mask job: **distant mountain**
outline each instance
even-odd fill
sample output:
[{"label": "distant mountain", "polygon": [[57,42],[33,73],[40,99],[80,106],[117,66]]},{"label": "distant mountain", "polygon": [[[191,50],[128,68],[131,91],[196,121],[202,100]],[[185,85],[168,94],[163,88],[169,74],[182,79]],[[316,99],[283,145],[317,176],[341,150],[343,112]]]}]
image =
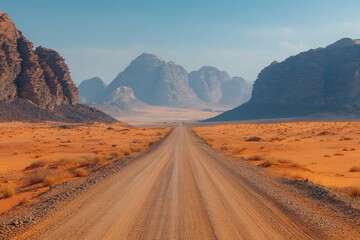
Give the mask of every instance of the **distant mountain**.
[{"label": "distant mountain", "polygon": [[238,106],[250,100],[252,92],[252,84],[251,84],[244,79],[240,77],[233,77],[232,79],[223,81],[221,87],[222,94],[219,103],[223,105],[236,106]]},{"label": "distant mountain", "polygon": [[200,70],[191,72],[189,75],[189,84],[193,91],[195,92],[196,96],[205,102],[210,103],[218,103],[221,98],[222,94],[222,83],[227,80],[230,80],[231,78],[227,72],[221,71],[214,67],[204,66]]},{"label": "distant mountain", "polygon": [[95,102],[99,101],[99,96],[106,90],[107,86],[105,82],[101,79],[99,77],[95,77],[90,79],[82,81],[78,88],[79,90],[79,94],[80,96],[85,98],[87,102]]},{"label": "distant mountain", "polygon": [[325,114],[349,116],[356,117],[360,117],[360,40],[353,40],[348,38],[344,38],[324,48],[313,49],[289,58],[280,63],[275,62],[261,71],[258,78],[255,82],[251,100],[247,103],[239,107],[229,111],[209,120],[210,121],[226,121],[252,119],[299,117],[320,114]]},{"label": "distant mountain", "polygon": [[115,117],[119,117],[124,115],[128,115],[139,114],[136,110],[141,109],[148,106],[146,104],[136,98],[132,89],[128,87],[123,86],[117,88],[109,95],[105,101],[88,103],[88,105],[108,114]]},{"label": "distant mountain", "polygon": [[239,77],[231,77],[227,72],[218,70],[217,68],[205,66],[200,69],[200,70],[189,73],[189,82],[190,86],[195,93],[198,98],[207,103],[212,104],[217,104],[231,106],[238,106],[250,99],[252,87],[250,83]]},{"label": "distant mountain", "polygon": [[105,114],[85,106],[78,105],[78,91],[71,78],[70,73],[64,59],[56,51],[38,46],[34,51],[32,43],[25,38],[20,31],[16,29],[15,25],[9,18],[7,14],[0,12],[0,117],[0,121],[42,121],[46,120],[63,121],[104,121],[111,122],[116,120]]},{"label": "distant mountain", "polygon": [[166,62],[162,58],[152,54],[143,53],[139,56],[107,86],[100,78],[96,77],[82,82],[79,87],[81,101],[85,102],[90,106],[112,115],[118,117],[124,114],[136,114],[138,109],[148,108],[149,105],[204,109],[214,111],[221,110],[230,106],[237,106],[249,100],[251,93],[251,85],[243,79],[238,77],[232,78],[226,71],[221,71],[214,67],[203,67],[199,70],[188,74],[184,68],[172,62]]},{"label": "distant mountain", "polygon": [[138,57],[122,72],[110,83],[107,89],[107,94],[112,93],[117,87],[126,86],[133,89],[136,97],[140,100],[151,105],[156,105],[182,107],[191,106],[199,101],[189,86],[188,79],[188,74],[184,68],[172,62],[166,62],[160,57],[150,54],[144,53]]}]

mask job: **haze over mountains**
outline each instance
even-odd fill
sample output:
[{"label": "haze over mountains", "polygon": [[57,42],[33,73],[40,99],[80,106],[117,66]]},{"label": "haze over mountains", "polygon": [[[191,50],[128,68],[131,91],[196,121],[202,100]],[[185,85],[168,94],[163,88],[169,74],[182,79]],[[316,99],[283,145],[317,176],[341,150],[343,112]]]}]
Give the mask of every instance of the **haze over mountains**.
[{"label": "haze over mountains", "polygon": [[315,119],[321,117],[335,117],[347,119],[360,117],[360,40],[353,40],[349,38],[344,38],[324,48],[313,49],[288,58],[284,61],[279,63],[275,62],[261,71],[258,78],[255,82],[251,100],[245,104],[207,121],[227,121],[257,119],[278,118],[299,117],[310,116]]},{"label": "haze over mountains", "polygon": [[63,58],[55,51],[47,48],[39,47],[34,50],[32,43],[25,38],[20,31],[16,29],[15,25],[9,18],[7,14],[0,12],[0,121],[24,120],[27,121],[50,120],[63,121],[115,121],[112,118],[100,112],[78,104],[78,91],[72,80],[67,66]]},{"label": "haze over mountains", "polygon": [[186,70],[181,66],[173,62],[167,62],[160,57],[152,54],[145,53],[137,57],[137,58],[107,86],[101,79],[95,78],[83,81],[79,87],[80,95],[85,98],[88,104],[113,115],[113,117],[115,113],[114,109],[107,111],[106,106],[113,105],[113,97],[115,92],[120,92],[116,89],[127,87],[129,92],[132,88],[133,94],[131,104],[126,100],[127,98],[117,98],[118,108],[117,116],[148,105],[155,106],[163,106],[204,109],[205,108],[228,108],[237,106],[249,99],[251,94],[251,84],[239,77],[230,77],[228,73],[219,70],[214,67],[202,67],[199,71],[195,71],[188,74]]}]

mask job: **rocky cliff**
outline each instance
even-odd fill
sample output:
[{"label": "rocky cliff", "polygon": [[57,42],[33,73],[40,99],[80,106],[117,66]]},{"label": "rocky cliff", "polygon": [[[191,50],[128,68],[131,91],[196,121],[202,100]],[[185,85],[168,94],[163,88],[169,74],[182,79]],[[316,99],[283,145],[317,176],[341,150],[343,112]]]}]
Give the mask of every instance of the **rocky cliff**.
[{"label": "rocky cliff", "polygon": [[[1,110],[0,121],[4,120],[9,121],[13,119],[20,120],[55,120],[60,119],[73,121],[81,119],[85,121],[97,120],[101,120],[101,115],[111,121],[115,120],[99,112],[95,112],[87,107],[83,106],[77,106],[78,102],[78,91],[72,80],[67,66],[64,60],[56,51],[41,47],[34,50],[31,42],[24,37],[20,31],[16,29],[15,25],[9,18],[7,14],[0,12],[0,103]],[[73,113],[74,117],[71,116],[71,111],[65,109],[77,109],[79,113]],[[25,112],[28,108],[28,113]],[[17,112],[17,115],[12,114]]]},{"label": "rocky cliff", "polygon": [[252,84],[251,84],[244,79],[240,77],[233,77],[232,79],[223,81],[221,86],[221,90],[222,94],[219,103],[222,105],[234,106],[238,106],[250,100],[252,92]]},{"label": "rocky cliff", "polygon": [[117,87],[126,86],[133,89],[136,97],[140,100],[148,104],[153,105],[182,106],[189,106],[198,101],[195,95],[189,86],[188,79],[188,74],[184,68],[172,62],[166,62],[160,57],[150,54],[144,53],[138,57],[121,73],[116,77],[114,81],[110,83],[107,90],[108,94],[114,91]]},{"label": "rocky cliff", "polygon": [[202,100],[208,103],[218,103],[222,95],[222,83],[227,80],[230,80],[231,78],[227,72],[218,70],[217,68],[205,66],[200,69],[200,70],[189,73],[189,82],[190,86],[197,96]]},{"label": "rocky cliff", "polygon": [[347,38],[338,41],[324,48],[313,49],[289,58],[284,61],[279,63],[275,62],[261,71],[255,83],[251,99],[248,103],[233,110],[227,112],[211,120],[231,120],[288,117],[299,117],[326,112],[340,114],[345,113],[355,115],[359,114],[360,98],[360,41]]},{"label": "rocky cliff", "polygon": [[0,13],[0,55],[1,59],[0,64],[0,100],[10,102],[18,98],[27,99],[40,107],[40,108],[53,110],[55,107],[66,104],[77,104],[77,89],[71,79],[67,66],[58,53],[52,50],[40,47],[34,51],[32,43],[27,40],[16,28],[14,24],[5,13]]},{"label": "rocky cliff", "polygon": [[238,106],[249,100],[251,96],[251,92],[252,88],[251,84],[246,81],[242,78],[238,77],[231,77],[227,72],[218,70],[217,68],[205,66],[200,69],[200,70],[189,73],[189,82],[190,86],[198,98],[207,103],[212,104],[217,104],[231,106]]},{"label": "rocky cliff", "polygon": [[104,91],[106,90],[107,86],[105,82],[101,79],[99,77],[95,77],[90,79],[82,81],[80,85],[79,86],[79,95],[85,98],[87,102],[97,102],[100,100],[99,98]]}]

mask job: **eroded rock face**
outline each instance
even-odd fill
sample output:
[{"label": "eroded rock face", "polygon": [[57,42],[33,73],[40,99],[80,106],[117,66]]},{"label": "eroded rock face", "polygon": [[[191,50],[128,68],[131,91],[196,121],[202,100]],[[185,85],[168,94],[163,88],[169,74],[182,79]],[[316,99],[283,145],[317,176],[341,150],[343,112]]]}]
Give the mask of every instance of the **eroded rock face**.
[{"label": "eroded rock face", "polygon": [[82,81],[80,85],[79,86],[79,95],[85,98],[87,102],[99,102],[101,94],[106,90],[107,86],[105,82],[101,79],[99,77],[96,77]]},{"label": "eroded rock face", "polygon": [[218,68],[205,66],[200,69],[200,70],[189,73],[189,84],[192,89],[195,93],[197,97],[204,101],[208,103],[217,103],[220,101],[222,94],[222,83],[227,80],[231,79],[230,75],[227,72],[216,69]]},{"label": "eroded rock face", "polygon": [[39,58],[39,62],[42,69],[44,73],[44,77],[52,95],[55,97],[55,105],[74,104],[78,104],[78,92],[77,88],[73,82],[71,78],[70,73],[68,67],[65,62],[65,60],[61,57],[59,53],[53,50],[46,48],[42,47],[38,47],[35,51]]},{"label": "eroded rock face", "polygon": [[34,52],[32,43],[25,38],[16,28],[13,22],[8,18],[7,14],[0,12],[0,101],[11,102],[18,98],[27,99],[41,108],[52,110],[56,107],[66,104],[78,104],[77,94],[77,90],[71,79],[68,68],[63,58],[56,52],[52,50],[40,47]]},{"label": "eroded rock face", "polygon": [[233,77],[232,79],[223,81],[221,87],[222,94],[219,103],[223,105],[236,106],[238,106],[250,100],[252,91],[252,84],[251,84],[244,79],[240,77]]},{"label": "eroded rock face", "polygon": [[261,71],[258,78],[255,83],[253,94],[251,101],[255,103],[280,104],[298,104],[312,106],[322,106],[341,105],[351,103],[360,102],[360,46],[356,40],[346,39],[342,39],[325,48],[321,48],[301,53],[297,56],[291,57],[280,63],[273,64]]},{"label": "eroded rock face", "polygon": [[190,86],[195,93],[198,98],[207,103],[212,104],[217,104],[229,106],[238,106],[246,102],[250,99],[251,95],[252,85],[242,78],[240,77],[231,77],[226,71],[221,71],[214,67],[202,67],[200,70],[189,73],[189,82]]},{"label": "eroded rock face", "polygon": [[188,74],[184,68],[172,62],[166,62],[158,56],[144,53],[135,59],[123,72],[119,74],[113,82],[108,85],[107,94],[111,94],[117,87],[126,86],[133,89],[136,97],[140,100],[148,104],[153,105],[182,106],[190,105],[197,101],[197,98],[189,86],[188,79]]},{"label": "eroded rock face", "polygon": [[224,120],[234,120],[268,118],[299,117],[323,113],[329,113],[337,115],[341,114],[360,115],[360,41],[347,38],[338,41],[324,48],[312,49],[289,58],[282,62],[275,62],[270,65],[261,71],[254,85],[251,100],[246,104],[225,113],[211,120],[215,121]]}]

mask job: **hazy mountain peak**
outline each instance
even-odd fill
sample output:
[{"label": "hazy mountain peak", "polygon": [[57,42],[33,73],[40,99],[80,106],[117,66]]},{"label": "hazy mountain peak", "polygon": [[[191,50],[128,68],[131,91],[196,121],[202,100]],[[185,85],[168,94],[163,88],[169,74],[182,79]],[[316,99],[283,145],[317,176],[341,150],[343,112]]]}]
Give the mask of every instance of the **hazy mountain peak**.
[{"label": "hazy mountain peak", "polygon": [[165,62],[163,58],[154,54],[144,53],[143,53],[133,60],[133,62],[145,61],[148,62],[157,62],[161,63]]},{"label": "hazy mountain peak", "polygon": [[340,48],[347,47],[355,45],[359,45],[360,43],[360,39],[343,38],[339,40],[334,43],[327,46],[327,48]]}]

